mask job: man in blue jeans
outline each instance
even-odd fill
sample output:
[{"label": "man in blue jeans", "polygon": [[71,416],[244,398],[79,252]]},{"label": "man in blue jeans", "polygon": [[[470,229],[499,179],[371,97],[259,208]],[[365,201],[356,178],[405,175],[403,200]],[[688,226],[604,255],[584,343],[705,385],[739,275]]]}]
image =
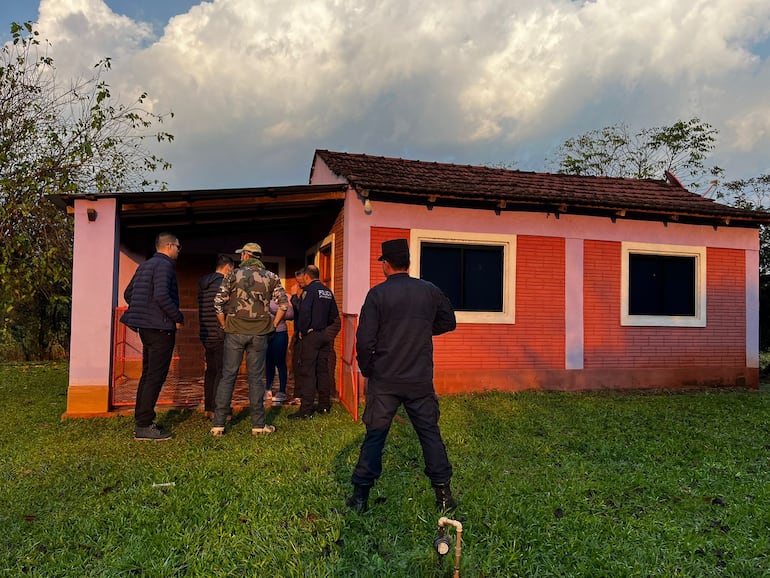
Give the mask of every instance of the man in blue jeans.
[{"label": "man in blue jeans", "polygon": [[[268,342],[275,332],[275,327],[281,323],[288,306],[288,297],[277,275],[266,269],[261,259],[263,249],[256,243],[247,243],[235,252],[241,255],[241,265],[225,278],[214,300],[214,306],[218,320],[225,333],[222,376],[216,395],[216,406],[211,434],[216,437],[224,436],[226,419],[231,410],[233,391],[241,363],[245,353],[249,390],[249,399],[253,435],[273,433],[275,429],[274,425],[267,424],[264,406],[265,378],[265,362]],[[270,300],[274,298],[279,307],[274,317],[270,314]]]},{"label": "man in blue jeans", "polygon": [[128,308],[121,318],[121,322],[139,333],[142,344],[142,371],[137,390],[135,408],[135,439],[158,441],[171,439],[172,435],[161,430],[154,422],[156,415],[154,409],[167,376],[172,359],[177,329],[181,328],[184,320],[179,307],[180,302],[175,267],[181,246],[177,237],[170,233],[160,233],[155,240],[156,254],[139,266],[124,293]]}]

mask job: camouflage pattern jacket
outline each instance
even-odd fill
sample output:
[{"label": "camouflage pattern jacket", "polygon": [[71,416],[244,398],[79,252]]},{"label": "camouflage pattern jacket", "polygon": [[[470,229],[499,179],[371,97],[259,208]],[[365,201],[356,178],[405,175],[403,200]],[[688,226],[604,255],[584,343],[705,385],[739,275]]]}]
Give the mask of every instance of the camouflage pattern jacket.
[{"label": "camouflage pattern jacket", "polygon": [[224,279],[214,299],[214,309],[217,314],[224,314],[226,319],[225,333],[262,335],[274,332],[273,321],[269,306],[271,299],[275,299],[279,307],[285,310],[288,306],[288,297],[277,275],[265,269],[263,263],[258,259],[251,258],[242,262],[240,266]]}]

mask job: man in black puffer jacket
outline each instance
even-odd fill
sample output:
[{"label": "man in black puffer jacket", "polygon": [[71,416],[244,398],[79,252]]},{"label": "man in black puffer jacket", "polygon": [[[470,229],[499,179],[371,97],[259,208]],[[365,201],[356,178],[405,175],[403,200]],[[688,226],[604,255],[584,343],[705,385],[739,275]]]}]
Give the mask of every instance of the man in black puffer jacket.
[{"label": "man in black puffer jacket", "polygon": [[204,378],[204,409],[208,417],[212,418],[215,408],[216,390],[222,374],[222,365],[224,346],[224,331],[217,318],[214,306],[214,299],[222,284],[223,279],[233,271],[235,263],[230,256],[222,254],[217,257],[216,270],[203,276],[199,281],[198,301],[200,338],[205,351],[206,368]]},{"label": "man in black puffer jacket", "polygon": [[168,373],[174,351],[176,330],[183,326],[183,315],[179,308],[180,301],[175,266],[181,247],[178,238],[170,233],[160,233],[155,240],[156,254],[139,266],[124,293],[128,308],[120,321],[139,333],[143,348],[142,355],[142,373],[138,384],[135,408],[135,439],[160,441],[172,438],[171,433],[163,432],[154,422],[156,415],[154,408]]}]

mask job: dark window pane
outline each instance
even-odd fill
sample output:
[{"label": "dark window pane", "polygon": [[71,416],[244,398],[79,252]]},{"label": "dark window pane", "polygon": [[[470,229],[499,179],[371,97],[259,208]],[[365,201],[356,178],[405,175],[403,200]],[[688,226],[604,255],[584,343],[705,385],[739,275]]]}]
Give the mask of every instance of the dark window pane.
[{"label": "dark window pane", "polygon": [[502,311],[503,297],[503,262],[502,247],[483,248],[469,247],[463,252],[465,257],[463,274],[464,292],[464,309],[471,311]]},{"label": "dark window pane", "polygon": [[640,315],[695,316],[695,257],[684,257],[665,255],[633,254],[629,255],[629,315]]},{"label": "dark window pane", "polygon": [[455,309],[459,311],[503,311],[503,247],[438,243],[421,243],[421,277],[435,284],[444,291]]},{"label": "dark window pane", "polygon": [[420,277],[433,283],[441,289],[449,299],[455,309],[459,310],[462,303],[462,278],[461,274],[462,254],[460,247],[451,245],[423,244],[421,248],[421,268]]}]

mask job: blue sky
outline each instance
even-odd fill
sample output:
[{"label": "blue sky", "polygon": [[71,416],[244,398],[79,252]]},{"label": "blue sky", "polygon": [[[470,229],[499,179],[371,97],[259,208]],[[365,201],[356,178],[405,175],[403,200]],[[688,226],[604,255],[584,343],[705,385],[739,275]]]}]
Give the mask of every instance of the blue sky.
[{"label": "blue sky", "polygon": [[[172,16],[186,13],[191,7],[200,3],[199,1],[187,0],[109,0],[104,3],[114,12],[128,17],[134,20],[147,22],[151,24],[154,30],[159,34]],[[0,26],[3,37],[7,37],[10,23],[15,22],[37,21],[39,1],[33,0],[1,0],[0,5]]]},{"label": "blue sky", "polygon": [[455,163],[508,165],[524,170],[550,170],[549,160],[566,138],[622,122],[637,130],[698,117],[717,128],[720,140],[711,160],[726,170],[726,181],[770,173],[770,63],[770,2],[763,0],[644,1],[610,0],[575,2],[571,0],[344,0],[17,0],[0,0],[0,25],[6,38],[10,21],[37,20],[41,35],[48,40],[60,75],[85,75],[99,58],[110,56],[114,65],[108,79],[115,93],[129,101],[146,89],[154,112],[173,111],[176,117],[163,128],[176,135],[174,143],[159,145],[156,152],[174,164],[172,170],[161,175],[173,189],[300,184],[307,182],[314,149],[318,148]]}]

